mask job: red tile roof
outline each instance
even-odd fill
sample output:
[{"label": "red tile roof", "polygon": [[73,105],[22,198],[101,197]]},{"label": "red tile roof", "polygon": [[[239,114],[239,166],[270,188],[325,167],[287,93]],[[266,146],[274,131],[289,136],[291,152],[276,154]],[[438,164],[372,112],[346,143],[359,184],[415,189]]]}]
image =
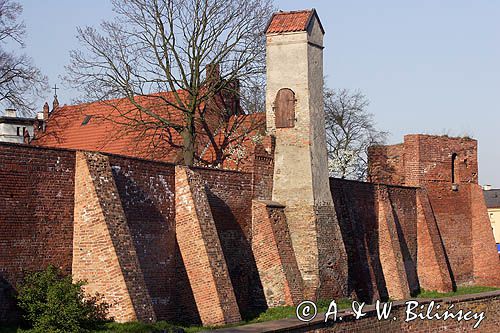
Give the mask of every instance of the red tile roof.
[{"label": "red tile roof", "polygon": [[[309,10],[294,11],[284,12],[280,12],[273,14],[266,30],[266,33],[281,33],[285,32],[306,31],[312,17],[317,15],[315,9]],[[321,27],[322,31],[324,29]]]},{"label": "red tile roof", "polygon": [[[124,118],[120,116],[125,113],[128,117],[135,119],[141,116],[138,110],[126,99],[116,99],[107,101],[65,106],[60,107],[51,113],[44,132],[39,134],[33,142],[35,145],[95,151],[173,162],[180,158],[179,149],[175,147],[181,144],[182,140],[176,132],[171,130],[171,144],[162,143],[157,147],[150,147],[152,137],[160,138],[160,134],[154,130],[143,128],[133,128],[124,124]],[[182,111],[163,105],[154,106],[155,99],[147,99],[144,103],[155,109],[155,112],[175,123],[182,123]],[[170,93],[157,95],[169,97]],[[155,140],[161,142],[165,140]]]},{"label": "red tile roof", "polygon": [[[132,119],[131,123],[140,118],[146,122],[151,120],[132,105],[128,99],[117,99],[113,100],[60,107],[51,113],[44,132],[40,132],[32,142],[33,145],[95,151],[176,163],[182,163],[182,138],[174,129],[154,129],[149,125],[142,128],[127,125],[127,120],[124,115]],[[138,102],[152,109],[157,114],[175,124],[184,124],[183,113],[177,108],[166,106],[162,98],[173,100],[173,93],[167,92],[138,98]],[[232,135],[245,130],[251,132],[265,130],[265,114],[247,115],[233,116],[232,123],[241,123],[241,128]],[[207,137],[201,128],[198,130],[197,145],[206,160],[210,160],[213,150],[209,146]],[[220,142],[224,139],[220,132],[215,140]],[[186,94],[180,90],[179,95],[183,98]]]}]

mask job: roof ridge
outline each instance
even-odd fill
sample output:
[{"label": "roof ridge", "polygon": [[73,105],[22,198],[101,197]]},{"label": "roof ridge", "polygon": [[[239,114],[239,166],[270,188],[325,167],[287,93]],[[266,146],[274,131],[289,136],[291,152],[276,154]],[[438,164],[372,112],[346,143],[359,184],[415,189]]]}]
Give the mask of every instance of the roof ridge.
[{"label": "roof ridge", "polygon": [[[103,100],[98,100],[73,104],[66,104],[57,108],[55,112],[63,108],[74,107],[82,106],[80,107],[88,107],[93,105],[94,104],[99,104],[117,102],[125,100],[125,101],[128,100],[128,97],[116,97],[118,98],[114,98]],[[153,97],[154,95],[171,94],[175,92],[173,91],[161,91],[153,93],[141,95],[134,95],[137,97]],[[187,91],[183,89],[179,89],[175,91],[178,93],[182,93]]]},{"label": "roof ridge", "polygon": [[324,34],[324,30],[318,16],[317,11],[313,8],[309,9],[290,11],[279,11],[274,13],[271,17],[267,25],[265,30],[266,34],[271,33],[295,32],[302,31],[307,31],[309,27],[313,17],[316,17],[319,23],[321,29]]},{"label": "roof ridge", "polygon": [[281,10],[273,14],[275,15],[292,14],[306,12],[310,12],[316,10],[313,8],[309,9],[296,10],[288,11],[283,11]]}]

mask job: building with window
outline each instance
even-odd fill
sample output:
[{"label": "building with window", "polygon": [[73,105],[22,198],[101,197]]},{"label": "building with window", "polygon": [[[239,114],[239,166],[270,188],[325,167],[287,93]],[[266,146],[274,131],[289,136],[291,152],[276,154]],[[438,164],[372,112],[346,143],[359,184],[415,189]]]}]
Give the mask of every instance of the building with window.
[{"label": "building with window", "polygon": [[485,185],[483,191],[488,212],[496,243],[500,245],[500,189],[491,189],[491,186]]},{"label": "building with window", "polygon": [[32,118],[18,117],[15,109],[6,109],[4,115],[5,116],[0,116],[0,142],[21,143],[25,143],[29,141],[33,137],[34,129],[34,124],[37,118]]}]

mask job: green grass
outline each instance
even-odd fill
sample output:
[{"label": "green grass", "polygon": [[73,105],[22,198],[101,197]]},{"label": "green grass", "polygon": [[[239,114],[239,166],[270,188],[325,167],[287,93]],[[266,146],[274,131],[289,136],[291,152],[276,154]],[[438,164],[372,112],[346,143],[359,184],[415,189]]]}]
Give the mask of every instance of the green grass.
[{"label": "green grass", "polygon": [[[106,323],[99,328],[91,331],[93,333],[142,333],[177,332],[180,327],[187,333],[194,333],[209,329],[206,327],[184,327],[161,321],[153,324],[149,324],[137,322],[121,323]],[[0,327],[0,333],[29,333],[29,330],[24,330],[15,325],[10,327]]]},{"label": "green grass", "polygon": [[456,291],[446,293],[442,293],[435,291],[422,290],[420,294],[416,296],[419,298],[428,298],[432,299],[446,297],[457,296],[462,295],[473,294],[490,291],[500,290],[500,288],[487,287],[481,286],[465,286],[463,287],[458,287]]},{"label": "green grass", "polygon": [[147,324],[138,322],[122,323],[123,324],[115,323],[110,323],[106,324],[103,328],[96,330],[91,331],[94,333],[143,333],[162,332],[164,331],[169,332],[175,332],[175,329],[182,328],[185,332],[190,333],[200,332],[202,330],[207,328],[199,327],[184,327],[176,325],[162,321],[152,324]]},{"label": "green grass", "polygon": [[[292,306],[283,306],[279,307],[271,308],[266,311],[262,313],[257,317],[251,320],[244,322],[244,324],[256,323],[295,317],[296,307]],[[329,300],[321,300],[316,302],[318,309],[318,314],[326,312],[331,301]],[[336,300],[337,306],[339,310],[349,308],[351,307],[351,299],[342,299],[340,300]]]}]

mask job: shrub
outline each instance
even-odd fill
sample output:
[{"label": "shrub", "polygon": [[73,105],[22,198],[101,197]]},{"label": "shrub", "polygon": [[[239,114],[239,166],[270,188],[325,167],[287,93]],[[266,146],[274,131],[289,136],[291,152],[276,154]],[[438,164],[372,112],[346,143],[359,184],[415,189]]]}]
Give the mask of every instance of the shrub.
[{"label": "shrub", "polygon": [[56,268],[49,266],[46,270],[28,275],[19,289],[18,302],[19,307],[24,311],[24,317],[31,326],[33,332],[52,332],[57,333],[62,332],[74,333],[85,332],[99,324],[104,322],[109,308],[109,305],[102,301],[100,295],[92,296],[86,295],[82,288],[84,282],[73,283],[71,276],[63,276],[60,271]]}]

